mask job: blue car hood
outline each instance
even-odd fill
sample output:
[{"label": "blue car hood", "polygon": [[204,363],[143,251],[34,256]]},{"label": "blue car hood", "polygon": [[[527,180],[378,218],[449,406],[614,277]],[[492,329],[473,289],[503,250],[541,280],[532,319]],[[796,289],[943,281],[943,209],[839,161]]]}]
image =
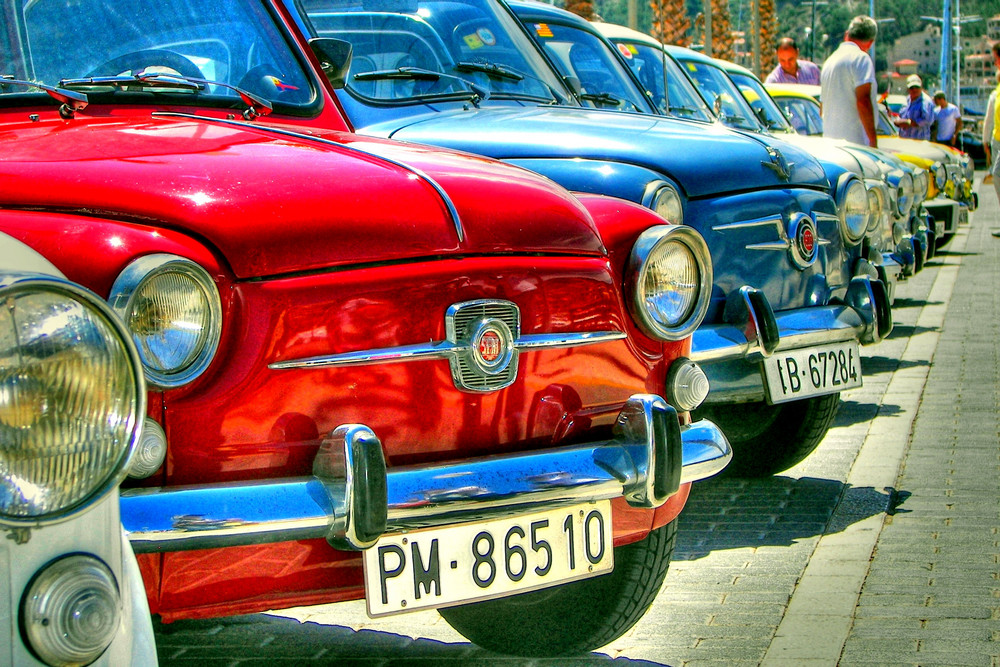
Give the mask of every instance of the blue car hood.
[{"label": "blue car hood", "polygon": [[[674,179],[690,198],[709,197],[725,193],[795,185],[828,190],[828,181],[820,164],[806,152],[795,146],[741,134],[718,125],[708,125],[637,114],[564,107],[491,107],[487,108],[432,112],[356,128],[362,133],[424,143],[510,160],[540,158],[605,160],[644,166]],[[782,159],[768,153],[769,144],[778,145]]]}]

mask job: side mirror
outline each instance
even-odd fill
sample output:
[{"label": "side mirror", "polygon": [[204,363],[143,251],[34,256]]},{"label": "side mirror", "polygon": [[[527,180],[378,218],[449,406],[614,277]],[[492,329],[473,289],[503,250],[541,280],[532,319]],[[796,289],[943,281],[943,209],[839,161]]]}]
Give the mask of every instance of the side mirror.
[{"label": "side mirror", "polygon": [[352,46],[349,42],[333,38],[315,37],[308,40],[308,44],[319,61],[322,70],[334,89],[340,89],[345,87],[347,78],[350,68],[352,56]]}]

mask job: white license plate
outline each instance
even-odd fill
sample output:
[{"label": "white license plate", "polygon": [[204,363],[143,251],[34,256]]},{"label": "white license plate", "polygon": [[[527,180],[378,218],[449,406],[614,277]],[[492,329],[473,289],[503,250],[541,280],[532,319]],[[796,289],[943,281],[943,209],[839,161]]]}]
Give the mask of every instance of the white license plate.
[{"label": "white license plate", "polygon": [[613,545],[610,501],[606,500],[513,517],[386,535],[364,553],[364,571],[368,614],[373,617],[493,598],[539,589],[608,572],[613,569]]},{"label": "white license plate", "polygon": [[809,348],[777,352],[764,360],[763,366],[769,401],[773,404],[837,392],[862,385],[862,376],[859,349],[857,342],[844,342]]}]

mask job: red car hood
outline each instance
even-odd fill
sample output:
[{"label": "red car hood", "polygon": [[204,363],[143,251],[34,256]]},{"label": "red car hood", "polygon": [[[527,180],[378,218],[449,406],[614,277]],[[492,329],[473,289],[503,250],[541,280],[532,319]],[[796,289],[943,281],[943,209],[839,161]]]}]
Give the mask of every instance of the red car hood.
[{"label": "red car hood", "polygon": [[139,119],[87,119],[29,123],[0,138],[0,196],[3,206],[79,212],[183,230],[215,245],[240,279],[372,262],[400,261],[437,256],[520,252],[599,255],[605,251],[590,215],[571,194],[532,172],[477,157],[329,132],[322,139],[299,136],[289,130],[187,117],[146,117]]}]

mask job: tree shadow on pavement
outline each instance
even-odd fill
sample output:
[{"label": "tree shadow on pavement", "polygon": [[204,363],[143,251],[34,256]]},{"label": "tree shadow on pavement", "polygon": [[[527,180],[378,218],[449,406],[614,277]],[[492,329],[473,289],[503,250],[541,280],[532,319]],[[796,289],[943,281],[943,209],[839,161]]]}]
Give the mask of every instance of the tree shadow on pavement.
[{"label": "tree shadow on pavement", "polygon": [[917,307],[921,308],[925,306],[933,306],[942,305],[942,302],[938,301],[931,301],[923,299],[918,299],[901,297],[897,297],[892,304],[892,309],[894,310],[913,307]]},{"label": "tree shadow on pavement", "polygon": [[900,360],[894,357],[878,356],[862,356],[861,362],[863,377],[884,373],[892,373],[899,370],[917,367],[925,367],[930,365],[929,360]]},{"label": "tree shadow on pavement", "polygon": [[717,478],[702,481],[692,486],[691,494],[678,522],[678,540],[673,560],[697,560],[716,550],[766,546],[788,546],[802,539],[840,532],[853,523],[881,513],[898,513],[900,505],[909,494],[890,488],[879,490],[869,487],[853,487],[836,479],[776,477],[759,479]]},{"label": "tree shadow on pavement", "polygon": [[498,655],[465,642],[452,643],[428,639],[417,639],[389,632],[330,625],[262,614],[254,614],[220,619],[186,620],[165,624],[153,618],[160,666],[208,667],[308,665],[346,667],[390,667],[403,664],[407,667],[449,665],[465,667],[669,667],[664,664],[621,657],[614,658],[598,653],[569,658],[533,659]]},{"label": "tree shadow on pavement", "polygon": [[879,404],[842,399],[837,414],[834,419],[832,427],[846,427],[861,423],[867,423],[877,416],[893,416],[902,414],[902,409],[897,405],[889,403]]},{"label": "tree shadow on pavement", "polygon": [[932,332],[940,331],[940,327],[926,327],[904,324],[895,324],[891,333],[885,338],[890,339],[895,339],[902,338],[907,339],[915,335],[927,332]]}]

